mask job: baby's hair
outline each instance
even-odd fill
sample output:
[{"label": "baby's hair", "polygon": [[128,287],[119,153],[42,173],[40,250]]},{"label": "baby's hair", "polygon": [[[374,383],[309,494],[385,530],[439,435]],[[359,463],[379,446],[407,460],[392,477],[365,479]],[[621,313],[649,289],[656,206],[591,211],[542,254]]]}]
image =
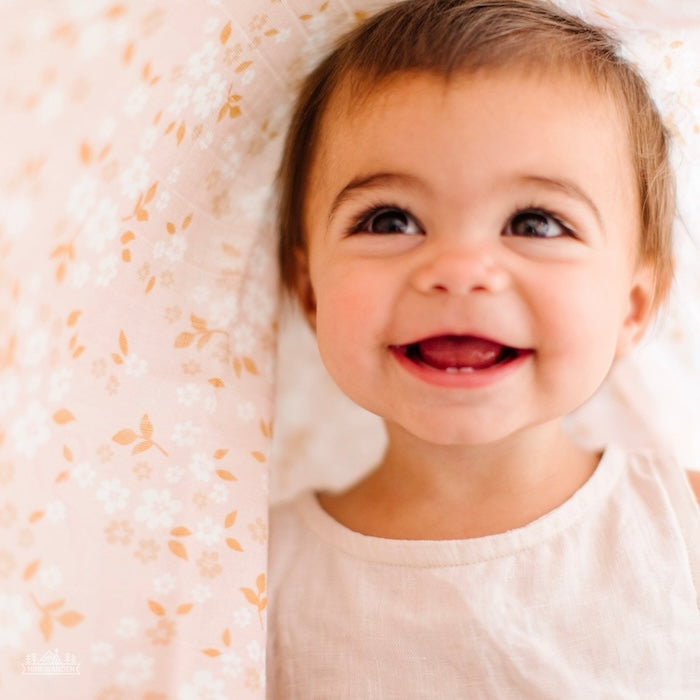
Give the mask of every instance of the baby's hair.
[{"label": "baby's hair", "polygon": [[586,80],[611,96],[621,110],[629,137],[640,205],[641,236],[637,260],[651,265],[655,275],[653,305],[658,306],[667,295],[673,276],[672,228],[675,211],[675,184],[669,160],[669,137],[643,77],[620,53],[618,41],[607,32],[568,13],[547,0],[407,0],[392,5],[362,23],[340,39],[333,50],[303,82],[292,117],[279,174],[279,260],[282,285],[293,293],[298,290],[300,255],[305,252],[304,205],[322,121],[332,97],[343,87],[356,99],[401,72],[429,72],[449,80],[451,76],[516,66],[543,74],[549,71],[566,71]]}]

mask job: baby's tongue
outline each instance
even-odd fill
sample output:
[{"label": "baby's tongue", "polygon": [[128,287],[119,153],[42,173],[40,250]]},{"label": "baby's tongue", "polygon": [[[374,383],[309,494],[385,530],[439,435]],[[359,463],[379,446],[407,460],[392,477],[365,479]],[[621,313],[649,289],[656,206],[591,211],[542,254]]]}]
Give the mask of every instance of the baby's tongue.
[{"label": "baby's tongue", "polygon": [[504,346],[484,339],[466,336],[441,336],[423,340],[417,344],[420,357],[423,362],[438,369],[470,367],[476,369],[483,369],[496,363],[501,355]]}]

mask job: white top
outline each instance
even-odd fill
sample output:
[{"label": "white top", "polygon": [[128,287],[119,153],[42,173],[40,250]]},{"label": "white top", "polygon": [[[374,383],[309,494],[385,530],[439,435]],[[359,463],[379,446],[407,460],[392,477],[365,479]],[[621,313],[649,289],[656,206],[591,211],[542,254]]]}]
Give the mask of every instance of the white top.
[{"label": "white top", "polygon": [[700,512],[683,471],[670,461],[608,447],[594,475],[564,504],[524,527],[501,534],[465,540],[445,541],[391,540],[361,535],[342,526],[322,509],[312,492],[273,509],[271,521],[268,687],[268,698],[355,700],[554,698],[558,700],[700,698]]}]

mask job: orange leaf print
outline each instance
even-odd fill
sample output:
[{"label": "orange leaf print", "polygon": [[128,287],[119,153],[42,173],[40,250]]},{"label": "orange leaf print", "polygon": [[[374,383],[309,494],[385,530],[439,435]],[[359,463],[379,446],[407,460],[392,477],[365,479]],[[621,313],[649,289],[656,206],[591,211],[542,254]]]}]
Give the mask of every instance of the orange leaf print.
[{"label": "orange leaf print", "polygon": [[207,382],[215,388],[223,388],[224,386],[224,382],[219,378],[210,378]]},{"label": "orange leaf print", "polygon": [[183,526],[179,526],[171,530],[171,535],[178,537],[182,537],[192,535],[191,531],[187,528]]},{"label": "orange leaf print", "polygon": [[144,203],[149,203],[154,197],[156,193],[158,182],[155,182],[148,190],[145,198]]},{"label": "orange leaf print", "polygon": [[167,222],[166,227],[167,232],[170,234],[174,234],[176,231],[176,227],[174,223],[172,222]]},{"label": "orange leaf print", "polygon": [[92,161],[92,152],[90,147],[87,143],[83,142],[80,146],[80,158],[83,163],[88,164]]},{"label": "orange leaf print", "polygon": [[185,546],[180,542],[176,540],[171,540],[168,542],[168,546],[172,553],[179,557],[183,559],[188,560],[187,552]]},{"label": "orange leaf print", "polygon": [[56,476],[55,483],[61,483],[66,481],[69,479],[70,473],[68,470],[65,470],[60,473]]},{"label": "orange leaf print", "polygon": [[68,446],[64,444],[63,450],[63,454],[64,458],[68,461],[72,461],[73,460],[73,456],[72,452]]},{"label": "orange leaf print", "polygon": [[120,431],[113,436],[112,440],[122,445],[128,445],[135,441],[138,437],[134,431],[130,429],[125,429]]},{"label": "orange leaf print", "polygon": [[248,601],[248,602],[257,607],[260,601],[257,594],[252,589],[243,587],[239,590],[241,590]]},{"label": "orange leaf print", "polygon": [[252,359],[248,357],[244,357],[243,362],[246,370],[250,373],[254,375],[258,375],[258,370],[256,364]]},{"label": "orange leaf print", "polygon": [[66,409],[61,409],[53,415],[53,419],[58,425],[63,425],[73,420],[75,420],[75,416],[71,412]]},{"label": "orange leaf print", "polygon": [[217,470],[216,473],[222,480],[229,481],[237,481],[237,477],[230,472],[226,470]]},{"label": "orange leaf print", "polygon": [[244,551],[238,540],[237,540],[233,538],[227,538],[226,541],[227,546],[235,551],[242,552]]},{"label": "orange leaf print", "polygon": [[175,348],[184,348],[190,346],[196,336],[192,333],[188,332],[181,332],[177,337],[175,341]]},{"label": "orange leaf print", "polygon": [[149,607],[153,613],[159,616],[164,616],[166,613],[165,608],[160,604],[152,600],[147,601]]},{"label": "orange leaf print", "polygon": [[151,439],[153,432],[153,426],[147,414],[145,414],[141,421],[140,427],[142,434],[145,439]]},{"label": "orange leaf print", "polygon": [[74,326],[82,313],[82,310],[75,310],[69,314],[67,321],[67,326]]},{"label": "orange leaf print", "polygon": [[223,28],[220,34],[220,42],[225,45],[231,34],[232,26],[230,20]]},{"label": "orange leaf print", "polygon": [[250,453],[257,461],[262,463],[266,462],[266,456],[261,452],[257,451],[254,451]]},{"label": "orange leaf print", "polygon": [[37,522],[42,519],[45,513],[41,510],[39,510],[31,513],[28,519],[31,524],[33,524]]},{"label": "orange leaf print", "polygon": [[225,521],[225,525],[224,525],[227,529],[233,526],[236,520],[237,516],[237,511],[231,511],[226,517]]},{"label": "orange leaf print", "polygon": [[145,290],[145,293],[150,293],[150,292],[153,288],[155,284],[156,280],[155,276],[152,276],[149,280],[149,281]]},{"label": "orange leaf print", "polygon": [[240,361],[238,358],[234,358],[233,362],[233,366],[235,373],[238,378],[240,378],[242,366]]},{"label": "orange leaf print", "polygon": [[143,441],[133,447],[131,454],[134,455],[139,454],[146,451],[152,447],[153,445],[152,441]]},{"label": "orange leaf print", "polygon": [[43,609],[48,612],[52,612],[57,610],[62,607],[65,603],[65,599],[61,599],[54,601],[43,606]]},{"label": "orange leaf print", "polygon": [[241,73],[245,71],[252,63],[253,62],[249,60],[242,63],[237,66],[235,70],[235,73]]},{"label": "orange leaf print", "polygon": [[179,615],[184,615],[188,613],[192,608],[194,604],[188,603],[184,604],[182,604],[176,608],[176,613]]},{"label": "orange leaf print", "polygon": [[183,121],[178,128],[176,134],[178,146],[181,143],[184,138],[186,130],[186,126],[184,121]]},{"label": "orange leaf print", "polygon": [[23,580],[27,581],[33,577],[36,573],[38,569],[40,564],[40,560],[35,560],[28,565],[25,569],[23,573]]},{"label": "orange leaf print", "polygon": [[126,249],[123,249],[121,254],[122,260],[127,263],[131,261],[131,254],[130,250]]},{"label": "orange leaf print", "polygon": [[218,449],[214,454],[214,459],[219,460],[224,458],[228,452],[228,450],[226,449]]},{"label": "orange leaf print", "polygon": [[216,649],[212,648],[210,648],[202,650],[202,653],[208,656],[213,658],[218,656],[222,653]]},{"label": "orange leaf print", "polygon": [[120,241],[121,243],[125,245],[134,240],[135,240],[135,235],[132,230],[128,230],[121,236]]},{"label": "orange leaf print", "polygon": [[75,611],[67,611],[60,615],[57,619],[60,624],[67,627],[72,627],[80,623],[84,619],[83,615]]},{"label": "orange leaf print", "polygon": [[49,641],[51,637],[53,629],[53,622],[51,616],[46,612],[42,617],[39,623],[39,628],[45,641]]},{"label": "orange leaf print", "polygon": [[119,347],[123,355],[126,356],[128,355],[128,346],[127,339],[123,330],[120,330],[119,339]]},{"label": "orange leaf print", "polygon": [[258,575],[256,581],[256,585],[259,593],[264,593],[266,586],[266,578],[264,572]]},{"label": "orange leaf print", "polygon": [[230,646],[231,642],[231,638],[230,629],[226,628],[222,636],[222,640],[225,646]]},{"label": "orange leaf print", "polygon": [[115,353],[112,353],[112,358],[114,363],[118,365],[124,364],[123,363],[123,358],[119,355]]},{"label": "orange leaf print", "polygon": [[181,226],[183,230],[187,228],[190,224],[193,218],[193,214],[188,214],[183,221]]},{"label": "orange leaf print", "polygon": [[191,313],[190,318],[192,327],[197,331],[203,332],[207,330],[206,321],[195,315]]}]

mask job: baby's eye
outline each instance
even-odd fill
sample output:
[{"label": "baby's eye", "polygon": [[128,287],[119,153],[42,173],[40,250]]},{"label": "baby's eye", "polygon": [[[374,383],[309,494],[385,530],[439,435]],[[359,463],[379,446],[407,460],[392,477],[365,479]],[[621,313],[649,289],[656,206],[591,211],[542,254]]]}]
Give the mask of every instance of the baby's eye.
[{"label": "baby's eye", "polygon": [[373,210],[361,218],[357,225],[353,227],[353,233],[396,234],[418,234],[422,233],[421,227],[409,213],[399,208],[389,207],[384,207]]},{"label": "baby's eye", "polygon": [[510,218],[504,231],[504,235],[515,236],[521,236],[535,238],[553,238],[573,235],[572,231],[552,215],[543,210],[535,209],[529,209],[518,212]]}]

